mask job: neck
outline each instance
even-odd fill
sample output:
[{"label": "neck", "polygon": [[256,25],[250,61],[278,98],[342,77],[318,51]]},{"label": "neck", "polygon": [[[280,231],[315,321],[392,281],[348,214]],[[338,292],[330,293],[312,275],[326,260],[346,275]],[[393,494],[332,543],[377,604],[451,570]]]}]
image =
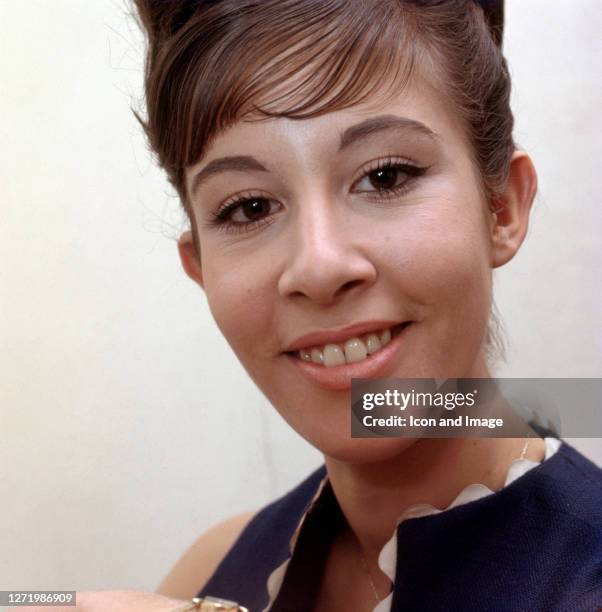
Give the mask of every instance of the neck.
[{"label": "neck", "polygon": [[[393,535],[398,519],[405,509],[416,504],[425,503],[440,509],[447,507],[465,486],[475,483],[482,483],[495,492],[503,487],[510,464],[515,459],[520,458],[526,442],[525,438],[424,438],[416,441],[397,455],[385,461],[365,464],[351,464],[330,458],[325,459],[331,485],[348,524],[358,541],[368,561],[376,567],[378,555],[384,545]],[[533,461],[541,462],[545,453],[545,444],[540,438],[530,438],[525,457]]]}]

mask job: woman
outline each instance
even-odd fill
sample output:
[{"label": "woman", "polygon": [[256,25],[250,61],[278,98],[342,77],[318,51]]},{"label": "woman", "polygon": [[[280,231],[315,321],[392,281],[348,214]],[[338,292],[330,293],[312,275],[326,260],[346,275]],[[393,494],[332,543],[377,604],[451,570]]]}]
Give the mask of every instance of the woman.
[{"label": "woman", "polygon": [[[180,600],[211,596],[237,601],[211,609],[288,610],[546,610],[596,610],[602,608],[602,472],[571,447],[552,438],[352,438],[348,432],[351,378],[489,378],[499,345],[492,313],[492,270],[511,260],[525,238],[537,180],[531,159],[513,143],[509,76],[501,50],[502,4],[467,0],[297,0],[174,2],[135,0],[149,40],[146,80],[147,121],[143,121],[150,143],[189,215],[192,229],[181,237],[178,248],[184,270],[205,292],[215,321],[250,376],[288,423],[324,455],[325,465],[285,496],[253,515],[234,517],[201,536],[160,585],[158,594]],[[90,596],[91,605],[108,608],[173,610],[175,602],[158,596],[120,593]]]},{"label": "woman", "polygon": [[[172,596],[213,595],[235,600],[253,610],[494,610],[593,610],[602,605],[602,542],[599,512],[592,513],[594,499],[601,501],[601,472],[568,446],[535,438],[526,447],[524,439],[358,439],[349,437],[350,378],[425,377],[489,378],[495,335],[490,327],[491,270],[511,260],[524,240],[537,181],[532,161],[513,144],[508,75],[501,51],[501,7],[467,2],[335,2],[219,2],[165,6],[140,0],[137,5],[151,42],[146,81],[149,140],[186,207],[193,228],[178,243],[184,270],[204,289],[217,324],[251,377],[292,427],[325,455],[325,468],[242,527],[248,517],[228,523],[202,538],[162,584],[160,592]],[[557,508],[577,495],[584,504],[563,514]],[[569,490],[566,480],[582,482]]]}]

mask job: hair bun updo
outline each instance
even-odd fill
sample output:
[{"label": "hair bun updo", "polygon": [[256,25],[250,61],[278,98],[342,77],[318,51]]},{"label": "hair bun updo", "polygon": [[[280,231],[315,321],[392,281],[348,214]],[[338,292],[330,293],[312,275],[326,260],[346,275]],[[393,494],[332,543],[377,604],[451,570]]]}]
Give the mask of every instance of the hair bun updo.
[{"label": "hair bun updo", "polygon": [[151,43],[171,37],[182,27],[189,22],[202,7],[208,7],[217,3],[222,0],[132,0],[139,19]]},{"label": "hair bun updo", "polygon": [[[157,40],[170,37],[186,24],[201,7],[208,7],[224,0],[132,0],[139,16],[143,27],[150,39]],[[497,46],[502,47],[504,22],[504,0],[474,0],[482,9],[491,34]],[[422,0],[419,4],[427,5],[433,3],[437,0]]]}]

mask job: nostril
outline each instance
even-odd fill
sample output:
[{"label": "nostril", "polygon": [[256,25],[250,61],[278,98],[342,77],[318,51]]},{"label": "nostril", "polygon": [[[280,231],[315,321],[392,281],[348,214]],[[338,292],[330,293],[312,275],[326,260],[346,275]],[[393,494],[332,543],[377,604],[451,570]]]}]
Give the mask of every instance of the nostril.
[{"label": "nostril", "polygon": [[351,289],[357,285],[362,283],[362,281],[360,280],[354,280],[346,282],[344,285],[340,286],[339,292],[340,292]]}]

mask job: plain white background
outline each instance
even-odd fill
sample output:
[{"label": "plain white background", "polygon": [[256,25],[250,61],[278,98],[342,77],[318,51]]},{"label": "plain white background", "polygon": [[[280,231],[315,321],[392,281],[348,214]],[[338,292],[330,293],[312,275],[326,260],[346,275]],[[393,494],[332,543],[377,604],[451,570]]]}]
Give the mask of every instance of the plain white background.
[{"label": "plain white background", "polygon": [[[247,377],[212,320],[204,296],[180,271],[175,241],[184,225],[178,202],[148,152],[129,105],[140,105],[143,49],[141,39],[121,0],[0,0],[0,78],[0,377],[0,541],[0,589],[154,589],[169,567],[198,534],[217,521],[242,510],[257,508],[292,486],[322,461],[320,455],[290,431]],[[506,325],[510,346],[508,363],[498,371],[498,376],[595,377],[602,375],[602,234],[601,49],[602,11],[598,0],[507,0],[506,49],[514,80],[513,107],[517,118],[516,139],[531,153],[539,173],[540,189],[528,237],[519,255],[495,276],[496,300]],[[573,440],[577,447],[602,465],[601,441]]]}]

